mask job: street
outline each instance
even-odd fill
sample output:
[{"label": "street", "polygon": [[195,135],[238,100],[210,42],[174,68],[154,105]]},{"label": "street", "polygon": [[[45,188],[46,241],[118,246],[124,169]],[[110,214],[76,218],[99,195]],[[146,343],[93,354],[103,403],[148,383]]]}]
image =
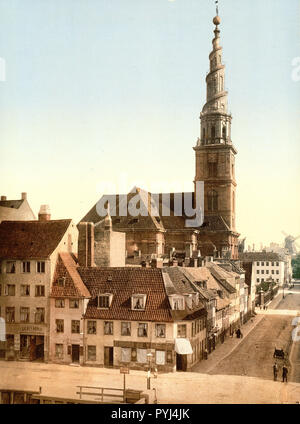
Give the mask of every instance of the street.
[{"label": "street", "polygon": [[[284,289],[285,298],[281,292],[278,296],[282,298],[275,310],[284,315],[276,315],[268,310],[263,318],[243,340],[232,353],[227,356],[208,372],[211,374],[242,375],[257,377],[270,380],[273,379],[273,374],[272,367],[274,363],[273,355],[275,347],[291,353],[291,337],[293,329],[292,322],[294,317],[287,315],[288,311],[296,310],[300,311],[300,284],[296,284],[292,290]],[[300,382],[300,342],[295,342],[293,347],[289,365],[289,381]],[[277,363],[279,366],[279,374],[278,379],[281,379],[281,369],[283,360],[277,359]]]}]

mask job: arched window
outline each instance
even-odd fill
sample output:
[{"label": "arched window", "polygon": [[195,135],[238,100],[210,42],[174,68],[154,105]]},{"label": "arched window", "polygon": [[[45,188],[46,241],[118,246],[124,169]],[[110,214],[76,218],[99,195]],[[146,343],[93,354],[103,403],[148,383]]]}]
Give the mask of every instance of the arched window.
[{"label": "arched window", "polygon": [[235,212],[235,192],[233,192],[232,197],[232,204],[233,212]]},{"label": "arched window", "polygon": [[215,130],[215,126],[212,126],[211,129],[211,137],[214,141],[215,137],[215,133],[216,131]]},{"label": "arched window", "polygon": [[207,195],[208,203],[208,211],[217,211],[218,209],[218,193],[214,190],[212,190],[208,192],[208,197]]},{"label": "arched window", "polygon": [[225,139],[226,139],[227,133],[227,129],[225,125],[224,125],[222,129],[222,138]]},{"label": "arched window", "polygon": [[220,91],[223,91],[224,87],[223,76],[220,76]]}]

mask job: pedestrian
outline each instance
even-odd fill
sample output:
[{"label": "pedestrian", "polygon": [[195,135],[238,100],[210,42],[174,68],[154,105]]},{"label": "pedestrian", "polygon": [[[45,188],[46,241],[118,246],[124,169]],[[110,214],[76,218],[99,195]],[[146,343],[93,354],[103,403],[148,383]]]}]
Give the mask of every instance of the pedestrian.
[{"label": "pedestrian", "polygon": [[274,381],[277,381],[278,369],[277,363],[275,362],[273,366],[273,369]]},{"label": "pedestrian", "polygon": [[287,382],[287,378],[288,370],[286,366],[284,365],[282,369],[282,382],[285,382],[283,381]]}]

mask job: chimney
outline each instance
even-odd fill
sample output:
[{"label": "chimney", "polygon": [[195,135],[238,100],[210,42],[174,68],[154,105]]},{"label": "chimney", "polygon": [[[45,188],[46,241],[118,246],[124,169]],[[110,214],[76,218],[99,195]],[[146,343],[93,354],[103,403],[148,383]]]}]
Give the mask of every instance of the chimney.
[{"label": "chimney", "polygon": [[85,267],[89,267],[94,266],[94,224],[92,223],[82,222],[78,224],[79,235],[78,236],[78,261],[79,265]]},{"label": "chimney", "polygon": [[38,216],[38,220],[43,222],[48,221],[50,221],[51,217],[51,214],[49,205],[41,205],[40,210]]},{"label": "chimney", "polygon": [[163,268],[163,258],[154,258],[156,259],[152,259],[151,263],[151,267],[154,268]]},{"label": "chimney", "polygon": [[27,193],[26,192],[22,192],[21,195],[21,199],[23,200],[27,200]]},{"label": "chimney", "polygon": [[1,196],[1,201],[6,201],[7,199],[7,197],[5,196]]},{"label": "chimney", "polygon": [[172,262],[172,266],[178,266],[178,260],[177,259],[173,259]]}]

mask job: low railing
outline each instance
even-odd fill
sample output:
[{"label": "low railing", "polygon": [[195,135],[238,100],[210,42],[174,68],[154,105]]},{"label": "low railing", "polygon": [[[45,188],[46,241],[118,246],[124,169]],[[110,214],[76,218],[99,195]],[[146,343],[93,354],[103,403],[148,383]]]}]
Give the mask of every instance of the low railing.
[{"label": "low railing", "polygon": [[[124,403],[126,402],[126,390],[122,389],[112,388],[101,387],[85,386],[76,386],[80,390],[75,394],[79,394],[79,398],[82,399],[82,396],[96,396],[100,398],[96,400],[100,400],[103,404],[106,401],[116,400],[117,402]],[[95,391],[84,391],[84,389],[92,389]]]}]

